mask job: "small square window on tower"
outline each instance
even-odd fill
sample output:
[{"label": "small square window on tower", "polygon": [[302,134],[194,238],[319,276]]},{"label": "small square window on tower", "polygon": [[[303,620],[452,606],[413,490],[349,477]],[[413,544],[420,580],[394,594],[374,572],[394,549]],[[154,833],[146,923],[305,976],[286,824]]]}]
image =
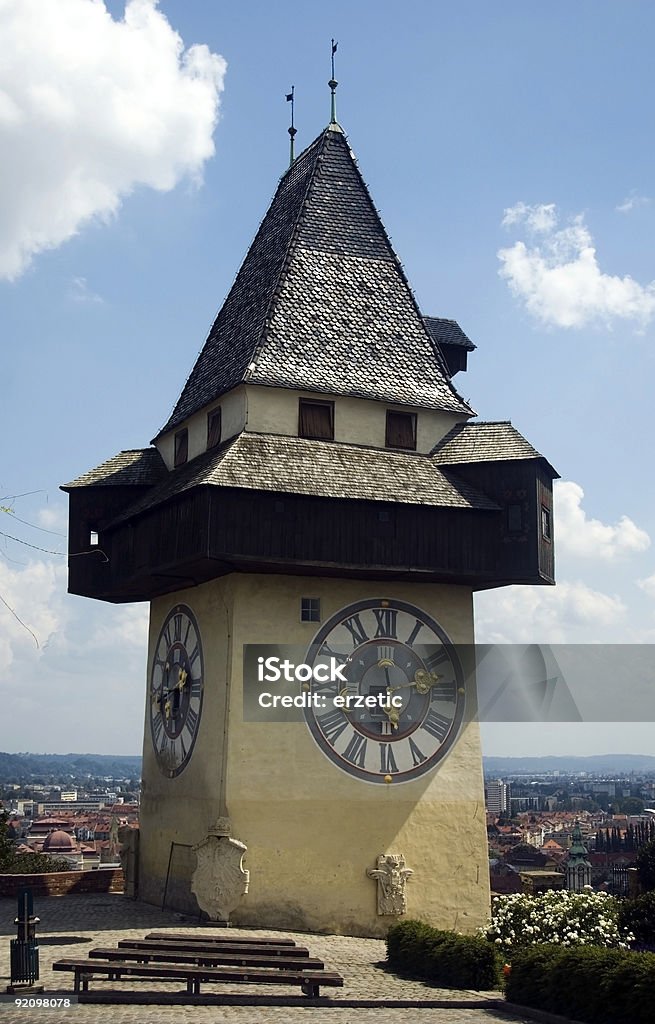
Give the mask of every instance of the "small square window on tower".
[{"label": "small square window on tower", "polygon": [[548,540],[552,540],[551,512],[547,507],[542,505],[541,508],[541,530],[543,539]]},{"label": "small square window on tower", "polygon": [[386,417],[386,428],[385,443],[386,447],[410,450],[416,450],[416,414],[387,410]]},{"label": "small square window on tower", "polygon": [[334,403],[299,399],[299,436],[311,439],[334,440]]},{"label": "small square window on tower", "polygon": [[321,622],[320,609],[320,598],[315,598],[303,597],[301,600],[301,622]]},{"label": "small square window on tower", "polygon": [[175,433],[174,446],[174,467],[178,467],[186,463],[188,456],[188,431],[186,428]]},{"label": "small square window on tower", "polygon": [[210,411],[207,416],[207,448],[208,450],[218,445],[221,441],[222,421],[221,406]]}]

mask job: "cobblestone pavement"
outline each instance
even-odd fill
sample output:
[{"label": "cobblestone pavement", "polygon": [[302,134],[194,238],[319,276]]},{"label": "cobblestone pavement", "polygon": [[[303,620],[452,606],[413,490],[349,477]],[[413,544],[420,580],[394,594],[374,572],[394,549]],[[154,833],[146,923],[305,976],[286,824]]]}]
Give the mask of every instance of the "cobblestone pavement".
[{"label": "cobblestone pavement", "polygon": [[[339,1024],[499,1024],[511,1019],[500,1012],[473,1007],[352,1008],[346,1007],[223,1006],[107,1005],[75,1004],[68,1008],[16,1008],[11,996],[3,996],[0,1002],[0,1019],[16,1024],[50,1020],[65,1024],[175,1024],[179,1021],[207,1024]],[[138,938],[154,928],[199,933],[208,931],[191,919],[116,895],[106,894],[40,898],[35,899],[35,912],[39,917],[40,980],[45,986],[44,995],[72,995],[72,974],[53,972],[50,965],[59,958],[85,956],[94,945],[115,946],[120,939]],[[326,969],[338,970],[344,978],[344,989],[326,990],[335,1004],[344,999],[406,1000],[456,1000],[463,1002],[498,997],[500,993],[477,993],[436,989],[418,982],[401,979],[383,969],[385,952],[384,941],[341,936],[234,929],[230,929],[230,935],[274,935],[293,938],[298,944],[308,946],[311,955],[325,960]],[[0,898],[0,993],[10,981],[9,939],[15,937],[15,900]],[[219,991],[246,994],[268,991],[279,997],[281,988],[223,985]],[[178,992],[180,985],[120,982],[120,987]],[[110,987],[107,982],[91,982],[92,991]],[[202,992],[218,991],[213,986],[205,985]],[[292,988],[288,994],[298,996],[299,988]]]}]

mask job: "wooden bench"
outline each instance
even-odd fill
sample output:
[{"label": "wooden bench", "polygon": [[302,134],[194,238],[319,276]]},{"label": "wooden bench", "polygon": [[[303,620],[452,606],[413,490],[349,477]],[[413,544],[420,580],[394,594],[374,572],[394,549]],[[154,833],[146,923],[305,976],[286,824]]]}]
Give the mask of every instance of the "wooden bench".
[{"label": "wooden bench", "polygon": [[157,962],[167,962],[188,963],[207,966],[219,965],[253,967],[270,967],[275,969],[316,970],[324,969],[323,960],[307,957],[295,957],[292,948],[286,956],[273,956],[258,952],[245,954],[242,950],[235,954],[215,949],[183,949],[172,945],[170,949],[154,948],[145,948],[133,945],[127,939],[118,943],[118,948],[93,948],[88,953],[89,958],[109,960],[135,960],[140,963]]},{"label": "wooden bench", "polygon": [[142,940],[121,940],[118,944],[118,948],[127,947],[135,949],[154,950],[176,950],[192,952],[196,951],[209,954],[216,952],[234,955],[262,955],[281,958],[292,956],[297,959],[309,958],[309,951],[306,947],[265,945],[224,944],[204,943],[158,939],[146,939]]},{"label": "wooden bench", "polygon": [[337,972],[284,970],[271,968],[250,968],[210,967],[185,964],[137,964],[125,961],[104,961],[79,958],[66,958],[52,963],[53,970],[74,972],[74,993],[88,992],[89,981],[97,975],[104,975],[110,980],[117,980],[124,976],[133,980],[154,979],[161,981],[185,981],[187,995],[200,995],[200,983],[232,982],[242,984],[280,984],[290,986],[300,986],[304,995],[311,999],[319,998],[320,986],[343,987],[343,979]]},{"label": "wooden bench", "polygon": [[189,942],[238,944],[255,945],[296,946],[295,940],[275,937],[235,937],[228,932],[227,934],[218,934],[214,933],[202,934],[159,932],[148,933],[144,938],[148,940],[169,940]]}]

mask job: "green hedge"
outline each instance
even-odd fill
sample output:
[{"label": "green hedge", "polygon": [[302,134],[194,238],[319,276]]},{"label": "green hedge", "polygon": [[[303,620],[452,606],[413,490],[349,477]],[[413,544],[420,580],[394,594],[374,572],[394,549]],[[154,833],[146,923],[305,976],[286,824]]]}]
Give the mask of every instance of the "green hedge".
[{"label": "green hedge", "polygon": [[435,986],[459,989],[489,990],[499,987],[499,963],[495,948],[486,938],[478,936],[465,936],[446,931],[440,931],[420,921],[406,920],[391,927],[387,936],[387,953],[389,965],[400,972],[428,981]]},{"label": "green hedge", "polygon": [[585,946],[567,949],[545,945],[516,950],[512,956],[511,972],[506,983],[506,999],[511,1002],[550,1012],[591,1024],[653,1024],[653,993],[655,989],[655,954]]},{"label": "green hedge", "polygon": [[642,947],[647,946],[655,949],[655,891],[649,891],[631,900],[623,901],[619,911],[619,925],[634,935],[634,945]]}]

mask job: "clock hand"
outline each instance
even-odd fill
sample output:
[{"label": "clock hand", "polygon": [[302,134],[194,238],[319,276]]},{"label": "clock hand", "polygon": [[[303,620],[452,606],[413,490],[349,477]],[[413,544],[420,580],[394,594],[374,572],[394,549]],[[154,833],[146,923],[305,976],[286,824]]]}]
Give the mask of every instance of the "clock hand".
[{"label": "clock hand", "polygon": [[402,684],[392,687],[388,687],[388,692],[392,693],[398,690],[406,688],[416,687],[416,691],[421,694],[427,694],[432,687],[437,684],[441,676],[434,672],[429,673],[425,670],[419,669],[415,674],[414,680],[408,683]]}]

